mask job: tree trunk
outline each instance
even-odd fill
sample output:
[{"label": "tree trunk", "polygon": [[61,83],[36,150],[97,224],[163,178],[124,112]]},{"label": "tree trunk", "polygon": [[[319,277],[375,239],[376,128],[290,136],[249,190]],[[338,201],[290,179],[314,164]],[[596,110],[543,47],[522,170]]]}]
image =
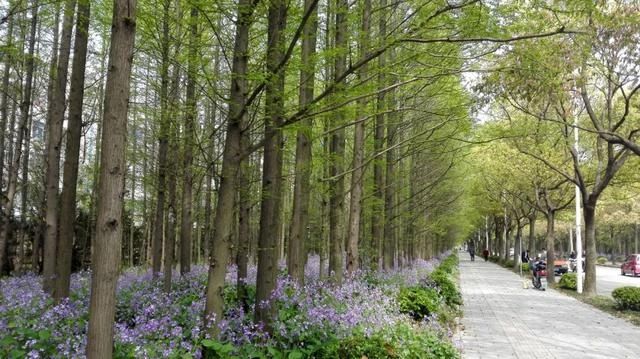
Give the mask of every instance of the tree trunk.
[{"label": "tree trunk", "polygon": [[[247,313],[250,308],[246,279],[248,275],[249,249],[251,238],[251,228],[250,224],[251,214],[251,178],[250,158],[246,155],[241,162],[238,177],[239,214],[238,219],[238,248],[236,258],[238,268],[237,281],[237,289],[238,301]],[[246,153],[250,144],[250,133],[246,127],[247,125],[246,116],[243,116],[242,125],[243,130],[241,137],[241,153]]]},{"label": "tree trunk", "polygon": [[[167,293],[171,292],[172,275],[175,258],[177,211],[176,204],[177,188],[176,190],[177,183],[176,179],[177,171],[175,162],[169,161],[166,168],[168,177],[167,185],[168,191],[168,207],[166,213],[166,217],[164,229],[164,254],[163,277],[163,290]],[[176,155],[178,151],[177,136],[172,129],[172,135],[169,141],[169,152]],[[177,80],[175,84],[177,87]]]},{"label": "tree trunk", "polygon": [[[7,253],[7,247],[11,224],[10,222],[13,215],[15,200],[15,195],[17,191],[18,170],[21,164],[22,146],[24,138],[27,134],[28,128],[29,112],[31,105],[32,88],[34,67],[34,56],[36,36],[37,20],[37,1],[32,8],[32,19],[30,28],[29,49],[29,53],[26,62],[26,78],[24,90],[20,107],[20,118],[18,134],[14,148],[15,153],[11,158],[11,162],[9,167],[7,189],[4,200],[7,202],[2,203],[3,211],[0,216],[0,276],[4,269],[8,262]],[[21,208],[23,220],[27,210]],[[6,65],[7,71],[9,67],[9,60]],[[0,161],[0,167],[4,166]],[[3,89],[8,90],[8,86]],[[23,176],[28,175],[23,172]],[[20,241],[18,245],[23,245]],[[3,96],[7,95],[6,91]]]},{"label": "tree trunk", "polygon": [[194,6],[191,10],[191,34],[190,39],[187,77],[186,100],[187,104],[184,135],[184,178],[183,185],[181,234],[180,259],[180,273],[183,275],[190,272],[192,259],[192,216],[193,198],[192,194],[193,184],[193,145],[195,134],[195,119],[197,114],[196,104],[197,102],[195,90],[197,72],[198,40],[198,9]]},{"label": "tree trunk", "polygon": [[531,255],[535,254],[537,250],[536,246],[535,235],[536,216],[535,214],[529,217],[529,232],[528,241],[529,239],[528,246],[529,252]]},{"label": "tree trunk", "polygon": [[82,114],[84,94],[84,85],[90,12],[90,0],[78,0],[78,12],[72,69],[69,105],[69,117],[67,127],[67,141],[65,151],[65,157],[63,179],[63,187],[61,197],[60,220],[60,232],[57,249],[56,270],[56,279],[54,297],[57,301],[69,296],[70,279],[75,220],[76,216],[76,191],[78,176],[79,157],[82,123]]},{"label": "tree trunk", "polygon": [[206,293],[205,316],[205,326],[211,336],[215,339],[219,332],[218,321],[222,320],[224,300],[223,296],[224,282],[230,249],[230,239],[233,223],[233,210],[236,191],[237,176],[241,157],[240,144],[241,138],[243,109],[246,102],[247,92],[247,84],[246,80],[248,61],[249,30],[252,22],[252,15],[257,4],[249,0],[239,0],[237,11],[237,21],[232,65],[229,107],[226,135],[222,161],[221,182],[219,187],[211,248],[215,248],[210,260]]},{"label": "tree trunk", "polygon": [[[311,190],[311,168],[312,150],[310,139],[313,126],[312,119],[308,118],[297,132],[294,192],[292,215],[289,237],[287,264],[288,272],[291,278],[301,285],[304,283],[304,271],[306,260],[306,243],[308,235],[308,228],[309,205]],[[315,62],[314,58],[316,45],[317,29],[317,9],[314,9],[305,27],[302,39],[301,61],[303,65],[300,72],[299,108],[304,108],[314,98]],[[315,7],[315,0],[305,0],[305,12],[308,12],[311,6]]]},{"label": "tree trunk", "polygon": [[88,359],[112,359],[116,287],[120,266],[122,230],[122,214],[124,195],[124,187],[127,115],[131,69],[135,36],[136,16],[136,0],[115,0],[114,4],[109,61],[104,106],[101,163],[99,183],[95,248],[92,264],[91,295],[90,299],[87,347],[86,353]]},{"label": "tree trunk", "polygon": [[281,226],[282,216],[282,131],[280,127],[284,114],[284,88],[285,70],[278,68],[284,57],[284,31],[286,27],[287,15],[287,3],[283,0],[273,0],[270,4],[268,18],[268,39],[266,67],[267,73],[271,78],[266,87],[265,112],[265,138],[263,162],[262,194],[258,253],[255,322],[264,324],[267,331],[272,330],[271,325],[275,308],[270,301],[271,293],[275,289],[278,269],[278,231]]},{"label": "tree trunk", "polygon": [[522,242],[522,234],[524,225],[522,224],[520,220],[519,220],[517,224],[516,236],[515,240],[513,260],[514,260],[514,269],[517,271],[522,262],[521,252],[523,247]]},{"label": "tree trunk", "polygon": [[395,216],[397,192],[396,191],[396,151],[394,148],[396,144],[397,129],[396,118],[387,118],[387,130],[386,145],[387,149],[386,156],[386,169],[385,184],[384,207],[385,218],[384,223],[384,269],[388,270],[394,268],[395,251],[396,245],[396,220]]},{"label": "tree trunk", "polygon": [[[346,270],[351,273],[360,267],[359,259],[360,222],[362,207],[362,201],[364,182],[364,159],[365,121],[364,114],[366,111],[368,100],[364,99],[358,102],[360,115],[354,129],[353,170],[351,180],[351,188],[349,222],[348,228],[349,228],[347,251]],[[360,46],[359,52],[360,58],[365,58],[369,47],[369,34],[371,30],[371,0],[365,0],[363,4],[363,11],[359,46]],[[360,81],[366,81],[368,75],[367,66],[361,67],[358,76]]]},{"label": "tree trunk", "polygon": [[[372,240],[374,248],[374,260],[373,264],[379,269],[383,268],[384,239],[383,234],[384,223],[383,220],[384,187],[384,174],[382,158],[380,155],[383,150],[385,130],[385,117],[384,112],[387,106],[385,98],[387,92],[379,91],[386,87],[385,69],[386,63],[386,55],[382,54],[378,59],[378,93],[376,103],[376,110],[374,136],[374,155],[379,156],[374,162],[374,179],[372,215],[371,221],[372,225]],[[379,31],[382,40],[382,34],[386,34],[386,12],[387,0],[380,0],[380,5],[381,13],[379,23]]]},{"label": "tree trunk", "polygon": [[161,268],[164,224],[167,168],[167,162],[168,142],[170,127],[168,112],[169,58],[169,15],[171,0],[164,0],[163,5],[163,10],[161,50],[160,78],[161,84],[159,96],[160,100],[160,132],[158,140],[157,184],[157,190],[156,205],[153,236],[152,239],[152,270],[154,278],[157,278]]},{"label": "tree trunk", "polygon": [[[14,22],[13,15],[7,19],[8,24],[5,47],[9,52],[5,55],[4,68],[2,80],[2,94],[0,97],[0,191],[2,190],[4,178],[5,148],[5,134],[14,129],[7,129],[7,123],[8,115],[10,86],[11,70],[12,56],[11,56],[13,44],[13,36]],[[2,250],[2,254],[0,254],[0,275],[4,267],[4,262],[3,258],[5,255],[6,242],[0,249]],[[14,7],[13,1],[9,1],[9,9]],[[9,218],[3,220],[7,221],[7,227],[9,224]],[[4,219],[0,218],[0,222]]]},{"label": "tree trunk", "polygon": [[595,296],[597,293],[596,278],[596,259],[597,255],[596,244],[596,225],[595,220],[596,207],[597,201],[588,202],[584,201],[583,208],[585,228],[585,244],[584,249],[586,250],[585,267],[585,278],[583,292],[585,296]]},{"label": "tree trunk", "polygon": [[546,233],[547,267],[547,282],[551,284],[555,283],[554,265],[555,255],[555,210],[550,210],[546,213],[547,225]]},{"label": "tree trunk", "polygon": [[[342,126],[345,120],[344,109],[339,109],[333,117],[333,127],[341,127],[335,131],[331,138],[331,162],[330,175],[332,179],[329,212],[329,240],[330,244],[329,271],[333,276],[336,283],[341,283],[344,269],[343,249],[344,245],[343,227],[344,197],[344,184],[343,165],[345,149],[345,131]],[[347,47],[347,24],[348,4],[347,0],[337,0],[335,12],[335,48],[338,52],[334,65],[334,81],[338,83],[338,77],[346,70]]]},{"label": "tree trunk", "polygon": [[63,25],[55,82],[53,101],[48,126],[48,135],[46,148],[46,160],[45,215],[45,228],[43,266],[43,289],[50,293],[54,290],[55,279],[59,213],[58,192],[59,188],[61,143],[65,108],[68,66],[76,0],[67,0],[65,5]]}]

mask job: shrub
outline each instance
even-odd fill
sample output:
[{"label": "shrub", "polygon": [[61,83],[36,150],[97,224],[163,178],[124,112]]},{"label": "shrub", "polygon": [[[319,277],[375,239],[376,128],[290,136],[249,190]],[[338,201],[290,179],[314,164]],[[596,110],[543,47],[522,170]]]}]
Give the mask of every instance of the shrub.
[{"label": "shrub", "polygon": [[575,273],[567,273],[563,275],[562,276],[559,281],[559,287],[572,290],[576,290],[577,288],[577,277]]},{"label": "shrub", "polygon": [[513,268],[515,266],[515,262],[511,259],[510,259],[503,261],[503,265],[508,268]]},{"label": "shrub", "polygon": [[369,335],[366,335],[362,330],[354,332],[351,336],[341,341],[336,357],[343,358],[365,358],[372,359],[395,358],[399,359],[420,358],[459,358],[460,354],[456,350],[451,344],[428,331],[423,329],[417,329],[405,324],[400,324]]},{"label": "shrub", "polygon": [[620,309],[628,309],[638,311],[640,311],[640,287],[625,286],[616,289],[612,292],[612,296]]},{"label": "shrub", "polygon": [[522,271],[524,272],[528,272],[530,269],[529,263],[522,263],[521,266]]},{"label": "shrub", "polygon": [[454,254],[452,254],[443,260],[438,268],[439,269],[450,274],[456,273],[459,262],[458,257]]},{"label": "shrub", "polygon": [[601,256],[596,259],[596,261],[597,263],[603,265],[601,264],[605,264],[607,262],[607,258],[602,256]]},{"label": "shrub", "polygon": [[501,257],[496,255],[492,255],[494,256],[489,256],[489,260],[494,263],[499,263],[501,259]]},{"label": "shrub", "polygon": [[437,312],[441,302],[438,292],[436,290],[419,286],[414,286],[401,289],[401,290],[398,296],[398,301],[401,313],[409,314],[411,316],[416,320],[421,320],[426,317]]},{"label": "shrub", "polygon": [[441,270],[437,269],[431,273],[430,277],[435,281],[438,286],[440,290],[440,294],[443,298],[447,305],[451,306],[462,305],[462,298],[460,293],[455,283],[449,275]]}]

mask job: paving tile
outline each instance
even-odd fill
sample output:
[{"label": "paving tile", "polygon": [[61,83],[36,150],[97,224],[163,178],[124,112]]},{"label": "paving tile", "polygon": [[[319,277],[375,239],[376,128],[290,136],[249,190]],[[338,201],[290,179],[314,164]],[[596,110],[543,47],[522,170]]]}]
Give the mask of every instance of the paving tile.
[{"label": "paving tile", "polygon": [[461,289],[464,302],[461,339],[463,347],[463,357],[471,359],[518,358],[640,358],[640,329],[621,319],[613,317],[579,301],[551,289],[544,291],[523,288],[523,278],[516,274],[495,264],[478,260],[471,262],[467,253],[460,253],[460,269]]}]

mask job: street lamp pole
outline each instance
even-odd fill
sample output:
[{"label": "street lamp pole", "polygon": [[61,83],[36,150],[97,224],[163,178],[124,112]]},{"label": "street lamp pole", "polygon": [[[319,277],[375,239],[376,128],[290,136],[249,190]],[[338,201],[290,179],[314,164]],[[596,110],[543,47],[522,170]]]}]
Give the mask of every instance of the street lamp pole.
[{"label": "street lamp pole", "polygon": [[[582,251],[582,243],[581,228],[582,224],[581,199],[581,192],[577,183],[575,186],[575,207],[576,215],[575,213],[576,223],[576,259],[577,281],[577,292],[582,294],[583,288],[583,279],[582,275],[583,271],[582,262],[583,264]],[[579,144],[578,145],[579,138],[577,122],[577,116],[574,120],[574,137],[575,143],[574,143],[576,154],[578,154]]]}]

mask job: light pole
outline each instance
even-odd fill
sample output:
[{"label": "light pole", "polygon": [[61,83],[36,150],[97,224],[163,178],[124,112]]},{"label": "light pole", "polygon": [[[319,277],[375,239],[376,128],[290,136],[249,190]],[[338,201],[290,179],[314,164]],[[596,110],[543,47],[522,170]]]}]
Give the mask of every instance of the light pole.
[{"label": "light pole", "polygon": [[[577,292],[582,294],[583,288],[583,280],[582,275],[583,271],[582,264],[582,243],[581,228],[582,224],[581,199],[581,192],[579,187],[576,182],[575,189],[575,207],[576,213],[575,217],[576,219],[576,254],[577,286]],[[577,156],[578,156],[579,144],[578,145],[579,138],[577,122],[577,116],[574,120],[574,141],[575,139],[574,148]]]}]

